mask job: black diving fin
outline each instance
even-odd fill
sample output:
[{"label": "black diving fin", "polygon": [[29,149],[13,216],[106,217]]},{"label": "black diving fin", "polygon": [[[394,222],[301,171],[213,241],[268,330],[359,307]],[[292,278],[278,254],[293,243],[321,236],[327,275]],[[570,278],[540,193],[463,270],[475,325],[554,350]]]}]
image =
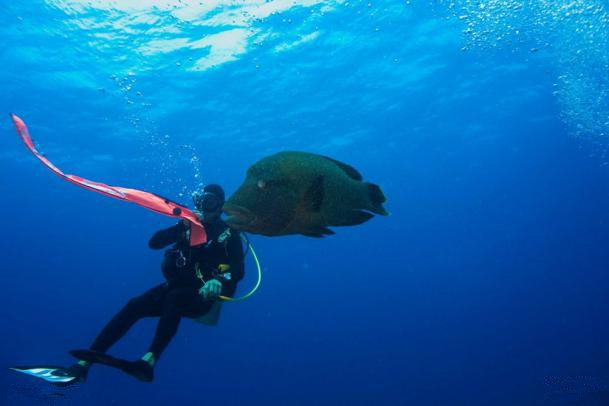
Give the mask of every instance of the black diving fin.
[{"label": "black diving fin", "polygon": [[88,350],[73,350],[69,353],[76,358],[93,364],[95,363],[104,365],[118,369],[144,382],[151,382],[153,379],[153,369],[145,360],[130,361],[114,357],[107,354],[96,351]]}]

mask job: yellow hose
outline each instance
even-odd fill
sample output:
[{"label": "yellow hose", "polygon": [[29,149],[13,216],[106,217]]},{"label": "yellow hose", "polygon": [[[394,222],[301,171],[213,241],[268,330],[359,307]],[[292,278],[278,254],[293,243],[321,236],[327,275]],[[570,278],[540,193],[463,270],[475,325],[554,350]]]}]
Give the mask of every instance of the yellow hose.
[{"label": "yellow hose", "polygon": [[241,238],[245,241],[251,252],[257,268],[258,277],[255,285],[248,293],[243,296],[235,298],[224,296],[219,296],[219,299],[225,301],[229,301],[233,302],[242,301],[250,297],[256,292],[260,285],[262,277],[262,273],[260,263],[258,258],[251,244],[242,234]]}]

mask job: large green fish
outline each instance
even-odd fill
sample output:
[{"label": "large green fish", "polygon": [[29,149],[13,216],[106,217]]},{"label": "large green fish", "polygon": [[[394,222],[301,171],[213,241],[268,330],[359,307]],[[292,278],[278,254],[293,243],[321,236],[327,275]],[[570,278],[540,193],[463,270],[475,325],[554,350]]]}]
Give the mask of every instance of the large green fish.
[{"label": "large green fish", "polygon": [[363,181],[359,172],[351,166],[324,156],[302,152],[286,152],[278,153],[260,160],[249,168],[244,182],[225,204],[223,209],[228,216],[226,221],[229,226],[248,232],[270,236],[296,234],[317,237],[334,233],[327,226],[345,226],[361,224],[373,217],[373,213],[384,215],[388,214],[383,205],[386,199],[379,186]]}]

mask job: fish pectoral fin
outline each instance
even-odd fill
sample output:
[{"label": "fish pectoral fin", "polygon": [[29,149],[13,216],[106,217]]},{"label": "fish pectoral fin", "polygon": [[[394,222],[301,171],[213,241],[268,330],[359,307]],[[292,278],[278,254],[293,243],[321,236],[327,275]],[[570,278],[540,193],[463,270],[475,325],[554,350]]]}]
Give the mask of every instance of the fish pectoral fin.
[{"label": "fish pectoral fin", "polygon": [[317,228],[312,228],[302,232],[301,234],[310,237],[318,238],[322,238],[326,235],[333,235],[336,233],[335,232],[326,227],[315,227]]},{"label": "fish pectoral fin", "polygon": [[320,229],[322,234],[327,235],[333,235],[336,233],[330,229],[326,227],[321,227]]},{"label": "fish pectoral fin", "polygon": [[362,181],[363,179],[362,175],[354,168],[353,167],[349,165],[334,159],[326,156],[321,156],[326,159],[327,159],[335,164],[342,170],[351,178],[357,181]]},{"label": "fish pectoral fin", "polygon": [[303,206],[307,211],[316,212],[320,212],[323,201],[325,192],[324,187],[324,176],[317,176],[309,187],[305,193],[303,197]]},{"label": "fish pectoral fin", "polygon": [[319,238],[323,238],[324,236],[322,234],[318,234],[310,232],[302,232],[301,234],[308,237]]}]

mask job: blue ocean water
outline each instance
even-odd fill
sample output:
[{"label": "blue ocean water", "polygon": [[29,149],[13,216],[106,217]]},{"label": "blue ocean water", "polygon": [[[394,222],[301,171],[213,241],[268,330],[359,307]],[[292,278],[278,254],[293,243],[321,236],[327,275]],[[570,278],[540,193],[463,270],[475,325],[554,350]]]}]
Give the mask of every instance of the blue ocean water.
[{"label": "blue ocean water", "polygon": [[[239,186],[249,165],[268,154],[287,149],[325,154],[353,165],[385,191],[391,216],[375,218],[360,226],[335,229],[337,235],[320,240],[297,236],[271,238],[250,236],[264,267],[262,288],[247,302],[225,304],[220,324],[212,329],[183,319],[178,334],[156,367],[154,383],[143,384],[106,367],[92,368],[87,383],[63,390],[8,371],[0,372],[0,404],[13,405],[223,404],[228,405],[608,405],[609,381],[609,275],[609,157],[609,5],[603,0],[463,0],[445,1],[249,0],[245,1],[43,0],[12,2],[0,3],[0,110],[21,115],[44,154],[63,170],[106,183],[145,189],[190,205],[190,193],[206,182],[220,182],[230,194]],[[174,223],[171,219],[80,189],[55,177],[24,149],[7,115],[0,122],[0,185],[2,196],[0,365],[69,364],[68,349],[87,347],[104,324],[131,298],[161,281],[160,254],[146,245],[153,232]],[[148,348],[156,321],[140,322],[111,353],[136,359]],[[243,293],[256,281],[251,258],[239,291]]]}]

